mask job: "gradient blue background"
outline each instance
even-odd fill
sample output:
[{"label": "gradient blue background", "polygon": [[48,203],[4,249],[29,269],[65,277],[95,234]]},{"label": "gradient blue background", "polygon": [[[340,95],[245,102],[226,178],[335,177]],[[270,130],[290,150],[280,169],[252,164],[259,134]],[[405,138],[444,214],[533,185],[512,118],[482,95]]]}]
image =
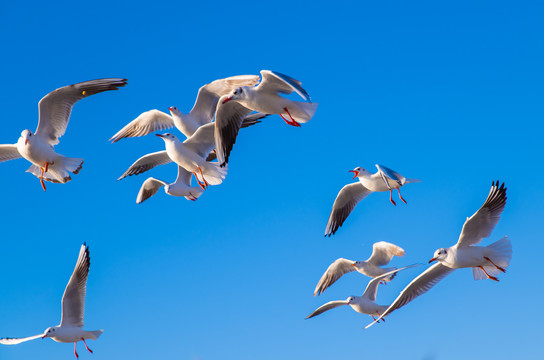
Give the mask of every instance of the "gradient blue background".
[{"label": "gradient blue background", "polygon": [[[0,336],[20,337],[37,334],[60,321],[60,300],[76,260],[81,242],[89,243],[92,261],[86,303],[86,329],[106,329],[98,341],[89,341],[93,356],[78,343],[80,359],[335,359],[359,357],[373,359],[535,359],[542,355],[543,289],[541,275],[544,205],[542,158],[544,4],[534,1],[474,1],[296,2],[151,2],[113,1],[18,3],[0,3],[2,143],[15,143],[23,128],[36,129],[38,100],[55,88],[95,78],[128,77],[127,87],[85,99],[75,105],[66,134],[56,148],[60,154],[86,159],[82,172],[66,185],[50,184],[44,194],[37,179],[25,171],[30,164],[22,159],[0,164],[2,199],[0,268],[2,275],[0,303]],[[154,169],[146,174],[115,181],[135,159],[146,153],[163,149],[163,141],[153,136],[110,144],[107,139],[142,112],[154,108],[164,111],[173,104],[186,112],[192,107],[198,87],[215,79],[240,74],[257,74],[262,69],[276,70],[299,79],[319,107],[314,118],[300,129],[288,126],[276,115],[241,133],[231,156],[229,173],[223,185],[209,188],[196,203],[165,195],[163,191],[139,206],[134,203],[141,184],[149,175],[173,182],[176,175],[175,164]],[[390,241],[405,248],[407,255],[392,262],[398,266],[428,260],[436,248],[455,244],[464,220],[481,206],[493,180],[506,181],[508,201],[501,220],[484,246],[509,234],[513,244],[513,261],[499,282],[473,280],[470,269],[458,270],[426,294],[389,317],[387,322],[362,331],[371,318],[343,307],[307,321],[303,318],[324,302],[362,294],[368,279],[351,273],[316,299],[311,294],[324,269],[336,258],[367,259],[374,241]],[[352,180],[347,171],[359,165],[373,170],[376,162],[421,181],[402,188],[408,203],[392,207],[385,193],[374,194],[362,201],[335,236],[325,239],[322,234],[337,191]],[[72,345],[39,340],[0,349],[0,359],[73,359]],[[422,268],[405,271],[378,292],[378,303],[389,304]]]}]

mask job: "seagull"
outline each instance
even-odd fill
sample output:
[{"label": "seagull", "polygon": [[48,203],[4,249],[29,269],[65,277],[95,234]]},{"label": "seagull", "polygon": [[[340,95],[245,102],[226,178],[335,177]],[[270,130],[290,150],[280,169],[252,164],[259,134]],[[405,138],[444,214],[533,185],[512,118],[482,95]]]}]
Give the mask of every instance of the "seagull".
[{"label": "seagull", "polygon": [[82,167],[83,159],[65,157],[55,152],[54,145],[59,144],[59,138],[65,133],[73,105],[78,101],[84,98],[104,91],[115,90],[126,85],[127,80],[119,78],[108,78],[83,82],[67,86],[54,90],[40,100],[39,105],[39,124],[34,134],[29,130],[23,130],[16,144],[10,144],[0,145],[0,162],[23,157],[33,164],[27,171],[39,178],[44,192],[46,188],[44,180],[56,183],[65,183],[71,180],[69,173],[78,174]]},{"label": "seagull", "polygon": [[[262,81],[256,87],[244,86],[234,89],[227,95],[222,96],[219,100],[215,115],[216,126],[215,131],[215,138],[218,161],[223,167],[228,161],[229,155],[236,140],[237,135],[244,117],[254,111],[270,114],[279,114],[286,123],[290,125],[300,127],[300,123],[306,123],[312,118],[317,108],[318,103],[312,103],[309,95],[301,86],[301,82],[278,72],[267,70],[261,70]],[[278,94],[290,94],[294,91],[300,95],[306,102],[293,101],[283,97]]]},{"label": "seagull", "polygon": [[92,351],[87,345],[85,340],[90,339],[95,340],[102,334],[103,330],[87,331],[83,329],[84,323],[84,310],[86,290],[86,286],[90,264],[89,249],[85,242],[81,247],[76,265],[72,275],[66,287],[62,300],[62,315],[60,325],[47,328],[43,334],[22,338],[4,338],[0,339],[0,344],[13,345],[39,338],[50,338],[56,342],[69,343],[74,342],[74,355],[79,358],[76,349],[76,345],[78,341],[83,341],[87,350],[92,353]]},{"label": "seagull", "polygon": [[165,193],[174,196],[184,196],[187,200],[195,201],[204,191],[199,187],[194,187],[190,186],[192,174],[179,165],[178,167],[178,175],[175,182],[170,184],[158,179],[151,177],[146,180],[142,185],[137,197],[136,203],[139,204],[156,194],[159,189],[164,186]]},{"label": "seagull", "polygon": [[128,137],[140,137],[158,131],[169,129],[175,126],[180,131],[187,137],[192,136],[200,126],[210,123],[213,118],[219,98],[223,95],[227,94],[233,89],[242,86],[253,86],[259,82],[259,75],[240,75],[216,80],[203,86],[199,89],[196,101],[191,111],[187,114],[182,113],[178,108],[173,106],[169,108],[171,115],[165,113],[156,109],[144,112],[114,135],[109,141],[115,142]]},{"label": "seagull", "polygon": [[392,204],[396,206],[396,202],[392,198],[392,193],[393,189],[397,189],[400,199],[405,203],[407,202],[402,197],[400,193],[400,188],[408,183],[421,182],[417,179],[408,179],[385,166],[376,164],[378,171],[373,174],[363,168],[359,167],[348,171],[354,173],[353,179],[358,178],[358,182],[346,185],[341,189],[336,198],[326,226],[325,236],[331,236],[340,228],[353,209],[354,209],[358,202],[362,200],[372,192],[379,192],[390,191],[390,200]]},{"label": "seagull", "polygon": [[349,305],[357,312],[369,315],[375,320],[377,319],[373,316],[383,317],[382,315],[389,306],[379,305],[375,303],[378,286],[382,280],[392,276],[402,270],[420,265],[421,264],[416,264],[400,268],[386,273],[374,278],[375,279],[370,280],[362,296],[351,296],[344,300],[331,301],[323,305],[305,318],[308,319],[327,311],[343,305]]},{"label": "seagull", "polygon": [[[383,241],[373,243],[373,251],[369,259],[365,261],[354,261],[342,258],[338,259],[331,264],[318,282],[313,295],[319,295],[346,273],[357,271],[364,275],[374,278],[395,270],[395,268],[381,268],[389,263],[394,256],[404,256],[406,251],[396,245]],[[390,277],[383,279],[382,283],[392,280],[397,273],[393,273]]]},{"label": "seagull", "polygon": [[[488,238],[498,222],[506,204],[506,189],[503,183],[499,188],[499,181],[492,183],[492,187],[486,200],[480,209],[465,221],[458,242],[453,246],[436,250],[433,257],[428,263],[438,262],[431,266],[416,278],[405,288],[391,305],[381,316],[385,316],[395,310],[400,308],[426,292],[441,280],[456,269],[463,268],[472,268],[474,280],[479,280],[487,278],[495,281],[499,281],[494,275],[506,271],[512,256],[512,248],[510,240],[507,236],[487,246],[474,246],[481,242],[483,238]],[[371,327],[372,323],[364,328]]]}]

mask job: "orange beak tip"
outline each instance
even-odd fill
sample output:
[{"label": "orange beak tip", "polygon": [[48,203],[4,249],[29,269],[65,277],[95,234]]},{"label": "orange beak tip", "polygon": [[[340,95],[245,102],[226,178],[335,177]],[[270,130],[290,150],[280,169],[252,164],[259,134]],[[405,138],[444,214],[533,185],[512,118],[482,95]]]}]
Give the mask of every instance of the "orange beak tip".
[{"label": "orange beak tip", "polygon": [[436,260],[436,258],[432,258],[431,261],[430,259],[428,263],[431,263]]}]

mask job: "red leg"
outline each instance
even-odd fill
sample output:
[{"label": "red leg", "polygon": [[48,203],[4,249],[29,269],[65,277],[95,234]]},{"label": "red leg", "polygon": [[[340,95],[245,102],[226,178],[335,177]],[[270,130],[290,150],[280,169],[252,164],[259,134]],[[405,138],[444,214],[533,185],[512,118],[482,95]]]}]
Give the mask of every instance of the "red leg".
[{"label": "red leg", "polygon": [[489,279],[493,280],[498,282],[499,281],[496,277],[492,276],[489,275],[482,266],[479,266],[479,267],[486,275]]},{"label": "red leg", "polygon": [[84,338],[81,338],[81,339],[84,343],[87,350],[91,353],[92,353],[94,352],[90,349],[89,348],[86,343]]},{"label": "red leg", "polygon": [[200,182],[196,173],[197,172],[193,172],[193,176],[194,175],[196,180],[200,187],[204,190],[206,189],[204,185]]},{"label": "red leg", "polygon": [[400,192],[400,188],[397,188],[400,200],[401,199],[406,205],[408,203],[404,200],[406,199],[403,199]]},{"label": "red leg", "polygon": [[396,204],[394,200],[392,198],[392,188],[390,191],[390,200],[392,204],[396,206]]},{"label": "red leg", "polygon": [[76,359],[80,359],[79,358],[78,354],[76,350],[76,346],[77,342],[74,342],[74,353],[76,357]]},{"label": "red leg", "polygon": [[484,256],[484,260],[485,259],[495,266],[496,268],[504,273],[507,271],[503,268],[497,265],[489,258]]},{"label": "red leg", "polygon": [[[45,184],[43,178],[44,172],[44,168],[40,167],[41,171],[40,182],[42,187],[45,192],[46,190]],[[46,165],[47,167],[47,162]],[[45,171],[47,171],[46,169]]]},{"label": "red leg", "polygon": [[[284,108],[284,109],[287,113],[292,121],[293,122],[286,122],[290,125],[298,127],[301,127],[301,125],[292,117],[287,108]],[[283,116],[282,117],[283,119]]]},{"label": "red leg", "polygon": [[200,173],[204,182],[205,186],[208,187],[209,185],[209,183],[205,180],[204,176],[200,167],[198,167]]}]

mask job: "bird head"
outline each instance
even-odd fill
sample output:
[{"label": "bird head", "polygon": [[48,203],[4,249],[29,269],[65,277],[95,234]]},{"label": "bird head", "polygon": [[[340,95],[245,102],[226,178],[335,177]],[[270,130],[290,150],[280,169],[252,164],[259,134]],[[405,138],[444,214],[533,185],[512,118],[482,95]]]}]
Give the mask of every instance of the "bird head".
[{"label": "bird head", "polygon": [[348,297],[347,300],[348,304],[352,304],[354,302],[355,298],[352,296]]},{"label": "bird head", "polygon": [[168,108],[170,109],[169,110],[172,116],[176,116],[180,117],[181,112],[177,107],[173,106],[172,106]]},{"label": "bird head", "polygon": [[222,104],[224,104],[232,100],[237,100],[242,99],[245,94],[244,87],[239,87],[235,89],[234,89],[223,99]]},{"label": "bird head", "polygon": [[361,261],[356,261],[351,264],[351,265],[356,268],[359,268],[361,264]]},{"label": "bird head", "polygon": [[354,175],[353,179],[360,176],[361,175],[366,175],[370,174],[366,169],[359,167],[354,168],[356,169],[350,170],[348,171],[354,173]]},{"label": "bird head", "polygon": [[156,136],[160,137],[166,142],[170,142],[168,141],[174,142],[178,139],[177,138],[175,135],[168,133],[164,133],[166,134],[156,134]]},{"label": "bird head", "polygon": [[32,133],[30,130],[26,129],[27,130],[23,130],[21,134],[21,137],[24,141],[25,145],[29,142],[33,134]]},{"label": "bird head", "polygon": [[430,263],[434,261],[438,261],[443,260],[447,257],[447,249],[443,248],[439,248],[441,249],[436,250],[433,256],[433,258],[428,262]]},{"label": "bird head", "polygon": [[44,332],[44,336],[43,334],[42,339],[48,337],[50,337],[55,335],[55,327],[48,327]]}]

